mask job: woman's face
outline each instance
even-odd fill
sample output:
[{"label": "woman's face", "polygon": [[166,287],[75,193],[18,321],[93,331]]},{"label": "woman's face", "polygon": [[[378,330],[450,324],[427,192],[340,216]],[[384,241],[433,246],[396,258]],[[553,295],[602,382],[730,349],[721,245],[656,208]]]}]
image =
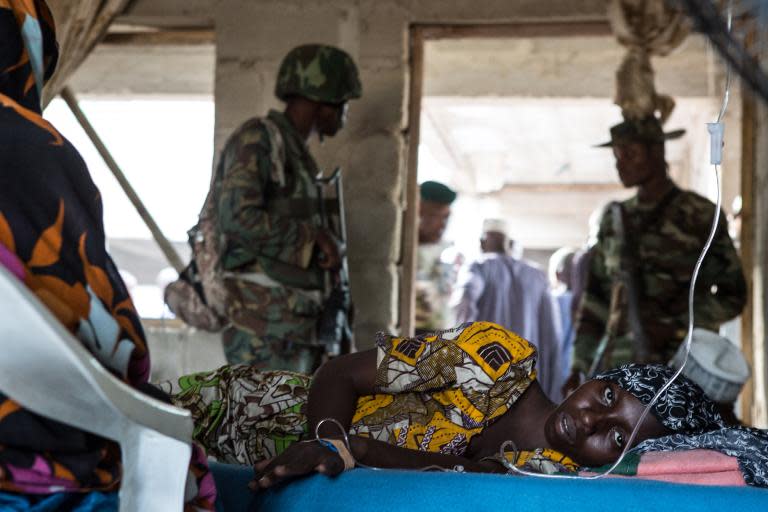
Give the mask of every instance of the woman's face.
[{"label": "woman's face", "polygon": [[[591,380],[580,387],[565,400],[547,419],[545,425],[545,435],[551,447],[567,455],[582,465],[594,467],[611,463],[616,460],[624,448],[645,407],[637,398],[610,381]],[[660,437],[669,433],[652,414],[648,414],[644,419],[633,445],[650,438]]]}]

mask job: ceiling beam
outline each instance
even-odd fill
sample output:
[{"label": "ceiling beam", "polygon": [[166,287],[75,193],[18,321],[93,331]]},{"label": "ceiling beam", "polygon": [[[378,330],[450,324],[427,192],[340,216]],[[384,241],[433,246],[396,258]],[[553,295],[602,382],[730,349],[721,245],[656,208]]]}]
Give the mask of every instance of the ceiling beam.
[{"label": "ceiling beam", "polygon": [[135,46],[139,45],[162,46],[172,45],[177,46],[211,45],[215,43],[215,31],[207,29],[199,29],[195,30],[171,30],[149,31],[109,32],[100,44],[107,45],[128,45]]},{"label": "ceiling beam", "polygon": [[590,192],[615,192],[624,190],[624,187],[619,183],[577,183],[569,182],[567,183],[517,183],[513,184],[509,183],[504,184],[502,188],[496,191],[484,193],[483,195],[487,197],[502,197],[508,192],[517,192],[522,191],[534,193],[575,192],[583,193]]},{"label": "ceiling beam", "polygon": [[117,19],[118,23],[156,27],[201,27],[214,28],[214,17],[216,0],[132,0],[123,14]]},{"label": "ceiling beam", "polygon": [[612,34],[610,26],[605,19],[599,20],[577,20],[573,22],[567,22],[542,20],[538,22],[531,21],[497,24],[415,24],[423,31],[425,39],[505,38],[521,37],[525,38],[540,37],[568,37],[603,36]]}]

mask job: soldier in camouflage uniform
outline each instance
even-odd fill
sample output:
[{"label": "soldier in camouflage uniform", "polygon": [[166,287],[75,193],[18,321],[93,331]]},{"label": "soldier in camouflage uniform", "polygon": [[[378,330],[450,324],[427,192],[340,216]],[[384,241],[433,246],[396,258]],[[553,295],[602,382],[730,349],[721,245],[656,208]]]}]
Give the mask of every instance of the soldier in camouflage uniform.
[{"label": "soldier in camouflage uniform", "polygon": [[457,276],[458,262],[451,260],[450,254],[452,243],[443,241],[442,237],[449,219],[451,206],[457,195],[455,191],[440,182],[426,181],[420,185],[419,223],[416,276],[415,283],[416,299],[415,326],[417,334],[450,328],[454,326],[453,315],[449,302]]},{"label": "soldier in camouflage uniform", "polygon": [[[664,154],[664,140],[681,136],[683,131],[664,133],[658,120],[654,117],[639,121],[626,121],[611,128],[611,141],[601,146],[613,147],[619,177],[625,187],[637,187],[637,195],[625,201],[615,210],[608,208],[602,217],[598,239],[590,264],[587,286],[579,308],[575,341],[573,371],[565,390],[572,390],[577,384],[578,372],[586,372],[592,366],[600,340],[609,333],[599,367],[610,368],[626,362],[669,362],[687,333],[688,321],[688,293],[694,266],[710,231],[715,205],[696,193],[679,189],[668,175]],[[746,286],[739,258],[728,233],[725,219],[722,212],[712,246],[704,261],[696,284],[694,319],[696,326],[716,331],[722,323],[740,314],[746,302]],[[639,347],[629,317],[629,293],[635,293],[637,319],[646,349]],[[617,295],[618,272],[628,268],[635,275],[634,292],[627,289]],[[622,212],[624,237],[618,236],[615,212]]]},{"label": "soldier in camouflage uniform", "polygon": [[218,268],[224,278],[224,311],[229,324],[222,335],[228,363],[248,363],[260,368],[285,369],[310,373],[320,364],[324,348],[316,344],[316,329],[321,307],[324,272],[340,267],[340,247],[332,234],[321,226],[318,191],[314,179],[321,173],[306,144],[311,135],[334,136],[344,125],[348,100],[361,97],[361,87],[357,68],[349,55],[338,48],[321,45],[306,45],[291,49],[280,66],[275,93],[286,105],[284,112],[272,110],[266,117],[247,120],[229,139],[222,152],[208,201],[217,230]]}]

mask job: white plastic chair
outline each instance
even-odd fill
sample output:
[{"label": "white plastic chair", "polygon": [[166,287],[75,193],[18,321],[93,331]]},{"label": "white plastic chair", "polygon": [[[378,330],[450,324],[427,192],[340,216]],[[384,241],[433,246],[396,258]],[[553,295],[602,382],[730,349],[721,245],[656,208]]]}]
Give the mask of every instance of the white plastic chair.
[{"label": "white plastic chair", "polygon": [[24,285],[0,264],[0,390],[25,408],[38,414],[118,442],[122,450],[123,474],[119,493],[120,511],[169,512],[182,510],[189,461],[191,456],[191,435],[193,426],[189,411],[172,406],[138,392],[115,377],[92,356]]}]

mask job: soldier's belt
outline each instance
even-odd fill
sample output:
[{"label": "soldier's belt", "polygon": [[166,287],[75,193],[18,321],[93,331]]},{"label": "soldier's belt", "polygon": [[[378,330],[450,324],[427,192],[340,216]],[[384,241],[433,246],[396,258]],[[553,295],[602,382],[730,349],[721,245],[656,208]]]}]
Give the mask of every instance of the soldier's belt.
[{"label": "soldier's belt", "polygon": [[[320,211],[317,200],[312,200],[305,198],[277,198],[268,201],[266,208],[268,212],[289,217],[309,217],[320,214]],[[324,203],[326,214],[331,215],[339,215],[339,203],[334,197],[333,199],[325,199]]]},{"label": "soldier's belt", "polygon": [[318,304],[323,303],[323,294],[321,290],[307,290],[286,285],[273,279],[264,273],[250,272],[245,273],[225,272],[223,274],[224,278],[246,281],[267,288],[285,288],[310,300]]}]

